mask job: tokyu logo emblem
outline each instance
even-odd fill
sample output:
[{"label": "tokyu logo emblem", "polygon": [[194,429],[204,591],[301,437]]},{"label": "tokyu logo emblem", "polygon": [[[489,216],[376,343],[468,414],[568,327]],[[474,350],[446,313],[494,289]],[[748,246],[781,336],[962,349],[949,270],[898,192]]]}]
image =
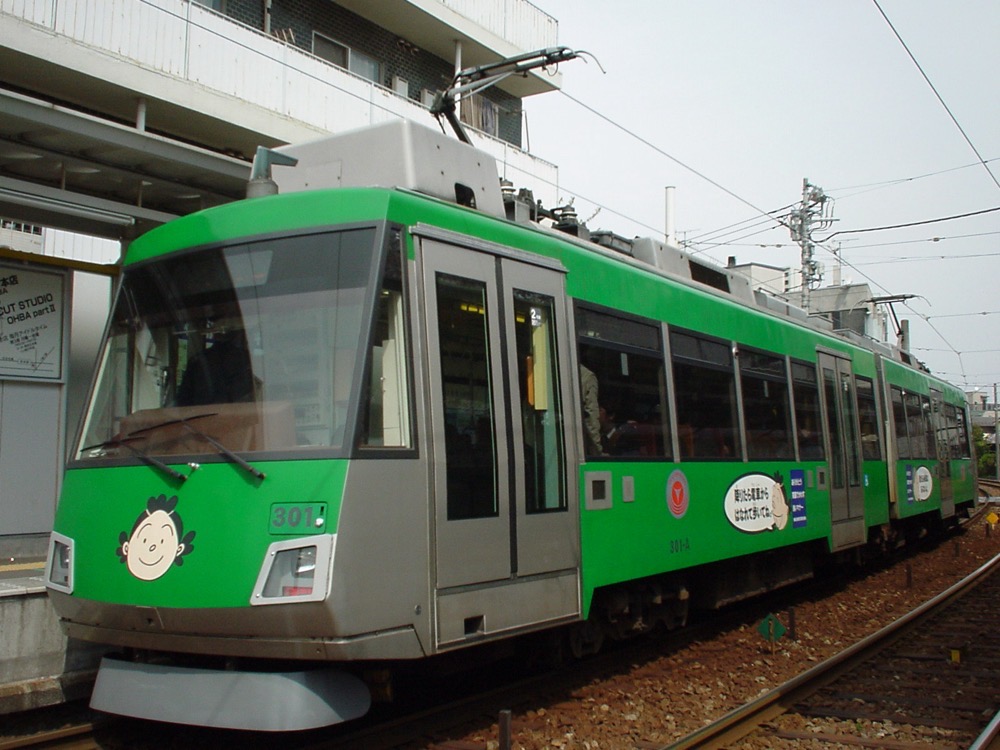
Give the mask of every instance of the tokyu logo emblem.
[{"label": "tokyu logo emblem", "polygon": [[175,509],[178,501],[176,496],[168,498],[164,495],[148,498],[146,509],[137,518],[130,533],[122,531],[119,536],[119,546],[116,553],[132,575],[141,580],[149,581],[161,578],[173,564],[183,565],[183,558],[194,550],[193,542],[195,531],[184,533],[182,519]]},{"label": "tokyu logo emblem", "polygon": [[672,515],[676,518],[680,519],[686,514],[688,507],[690,494],[687,479],[683,472],[679,470],[674,470],[670,475],[667,482],[667,505]]}]

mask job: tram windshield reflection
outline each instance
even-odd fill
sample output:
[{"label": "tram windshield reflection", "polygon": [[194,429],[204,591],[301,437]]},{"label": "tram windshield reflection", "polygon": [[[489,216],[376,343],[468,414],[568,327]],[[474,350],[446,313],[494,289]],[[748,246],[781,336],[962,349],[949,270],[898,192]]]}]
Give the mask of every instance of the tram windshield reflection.
[{"label": "tram windshield reflection", "polygon": [[153,455],[215,454],[215,450],[185,425],[185,420],[198,418],[198,429],[233,451],[265,451],[295,449],[345,450],[361,368],[363,347],[376,286],[372,282],[376,229],[368,228],[273,239],[176,255],[126,270],[88,408],[77,459],[92,459],[129,456],[114,441],[135,437],[134,447]]}]

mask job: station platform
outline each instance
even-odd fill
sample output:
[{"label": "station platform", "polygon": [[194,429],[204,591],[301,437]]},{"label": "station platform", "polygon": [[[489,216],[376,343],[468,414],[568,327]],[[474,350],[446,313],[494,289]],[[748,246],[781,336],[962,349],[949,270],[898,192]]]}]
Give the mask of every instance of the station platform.
[{"label": "station platform", "polygon": [[6,714],[83,698],[89,695],[104,648],[67,638],[61,631],[56,614],[50,604],[44,583],[45,560],[32,557],[2,557],[0,561],[0,714]]}]

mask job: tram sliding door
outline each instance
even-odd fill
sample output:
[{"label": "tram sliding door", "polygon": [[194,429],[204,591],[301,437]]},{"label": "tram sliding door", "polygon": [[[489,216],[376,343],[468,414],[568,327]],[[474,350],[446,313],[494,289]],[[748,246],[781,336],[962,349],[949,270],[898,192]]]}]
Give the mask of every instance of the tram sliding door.
[{"label": "tram sliding door", "polygon": [[829,442],[829,475],[833,548],[841,549],[865,542],[864,503],[857,403],[850,359],[819,351],[818,358],[822,387],[826,432]]},{"label": "tram sliding door", "polygon": [[426,356],[432,436],[433,554],[437,613],[437,645],[442,648],[579,616],[579,565],[578,510],[575,501],[575,441],[566,439],[563,417],[571,402],[567,318],[563,273],[558,269],[422,236],[420,246],[427,349]]}]

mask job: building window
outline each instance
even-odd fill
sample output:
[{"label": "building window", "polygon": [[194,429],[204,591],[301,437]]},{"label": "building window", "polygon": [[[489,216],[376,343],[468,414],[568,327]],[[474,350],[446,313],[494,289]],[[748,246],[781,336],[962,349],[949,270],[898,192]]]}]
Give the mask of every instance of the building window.
[{"label": "building window", "polygon": [[479,94],[464,97],[461,103],[461,121],[489,135],[496,137],[498,132],[499,108],[495,103]]},{"label": "building window", "polygon": [[325,36],[317,32],[313,32],[313,54],[318,57],[375,83],[380,83],[380,67],[378,61],[371,57]]},{"label": "building window", "polygon": [[225,11],[225,0],[194,0],[195,4],[197,4],[211,9],[221,13]]}]

